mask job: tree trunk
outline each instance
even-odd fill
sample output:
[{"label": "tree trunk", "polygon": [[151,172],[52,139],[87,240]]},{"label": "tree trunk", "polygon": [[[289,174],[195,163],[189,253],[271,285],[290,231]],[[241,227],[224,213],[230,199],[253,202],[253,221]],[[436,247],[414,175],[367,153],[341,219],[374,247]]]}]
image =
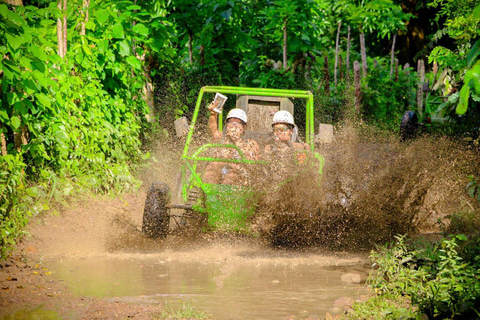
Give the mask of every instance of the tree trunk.
[{"label": "tree trunk", "polygon": [[397,34],[394,34],[393,37],[391,53],[391,64],[390,75],[390,79],[392,79],[394,64],[394,60],[395,54],[394,56],[395,48],[396,38]]},{"label": "tree trunk", "polygon": [[341,26],[341,21],[339,21],[338,24],[337,34],[336,41],[335,61],[334,72],[334,80],[335,86],[337,86],[338,80],[337,81],[338,65],[339,46]]},{"label": "tree trunk", "polygon": [[[57,19],[57,39],[58,55],[62,58],[64,58],[64,52],[63,33],[63,28],[62,19],[63,18],[59,17]],[[59,0],[57,6],[57,7],[61,13],[62,10],[62,1],[64,0]]]},{"label": "tree trunk", "polygon": [[7,154],[7,143],[6,138],[3,132],[3,126],[1,122],[0,123],[0,136],[1,154],[2,156],[6,156]]},{"label": "tree trunk", "polygon": [[360,45],[361,49],[362,67],[362,77],[366,77],[368,68],[367,65],[367,60],[365,44],[365,39],[364,34],[362,31],[360,34]]},{"label": "tree trunk", "polygon": [[328,58],[328,56],[325,56],[324,61],[324,75],[325,89],[325,93],[329,93],[330,89],[329,69]]},{"label": "tree trunk", "polygon": [[342,81],[344,77],[343,68],[342,70],[343,62],[342,56],[339,56],[339,66],[338,64],[339,71],[339,75],[340,81]]},{"label": "tree trunk", "polygon": [[350,34],[350,26],[348,26],[347,44],[346,62],[346,76],[347,82],[350,78],[349,79],[350,66],[350,62],[349,55],[351,43]]},{"label": "tree trunk", "polygon": [[82,11],[84,15],[84,16],[81,23],[81,28],[80,35],[84,35],[86,34],[86,30],[85,25],[88,21],[89,19],[89,10],[90,0],[83,0],[83,4]]},{"label": "tree trunk", "polygon": [[284,21],[283,32],[283,66],[284,70],[287,69],[287,20],[285,17]]},{"label": "tree trunk", "polygon": [[419,114],[419,117],[422,118],[423,116],[423,96],[424,90],[423,92],[423,87],[425,80],[425,68],[424,61],[421,59],[418,60],[417,73],[417,78],[418,83],[417,88],[417,110]]},{"label": "tree trunk", "polygon": [[360,65],[358,61],[354,61],[354,78],[355,98],[354,102],[355,110],[357,117],[360,113],[361,103],[362,96],[361,93],[361,89],[360,78],[361,80],[360,73]]},{"label": "tree trunk", "polygon": [[[67,0],[63,0],[63,41],[64,55],[66,59],[67,53],[67,12]],[[66,63],[66,60],[65,61]]]},{"label": "tree trunk", "polygon": [[153,82],[151,76],[151,67],[153,63],[153,58],[150,57],[145,63],[144,71],[144,75],[146,79],[146,81],[143,90],[143,98],[146,102],[149,108],[149,116],[148,114],[147,119],[150,123],[151,122],[155,121],[155,103],[154,97]]}]

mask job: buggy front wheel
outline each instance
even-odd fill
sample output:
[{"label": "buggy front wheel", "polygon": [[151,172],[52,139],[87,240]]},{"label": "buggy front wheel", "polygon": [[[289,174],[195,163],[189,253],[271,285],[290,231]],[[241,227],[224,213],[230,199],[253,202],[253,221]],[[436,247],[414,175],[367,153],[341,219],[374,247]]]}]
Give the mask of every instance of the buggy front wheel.
[{"label": "buggy front wheel", "polygon": [[167,206],[170,201],[170,189],[166,183],[162,182],[156,182],[151,185],[146,197],[143,218],[142,232],[147,236],[151,238],[165,238],[167,235],[169,230],[170,210]]}]

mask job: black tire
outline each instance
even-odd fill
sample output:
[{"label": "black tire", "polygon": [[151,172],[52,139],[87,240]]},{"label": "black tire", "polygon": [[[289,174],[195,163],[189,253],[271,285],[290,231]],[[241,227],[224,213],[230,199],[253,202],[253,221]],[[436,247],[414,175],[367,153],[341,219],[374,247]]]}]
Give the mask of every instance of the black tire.
[{"label": "black tire", "polygon": [[169,230],[170,210],[167,205],[170,201],[170,189],[166,183],[162,182],[156,182],[151,185],[146,197],[144,210],[142,232],[147,236],[151,238],[165,238],[167,235]]}]

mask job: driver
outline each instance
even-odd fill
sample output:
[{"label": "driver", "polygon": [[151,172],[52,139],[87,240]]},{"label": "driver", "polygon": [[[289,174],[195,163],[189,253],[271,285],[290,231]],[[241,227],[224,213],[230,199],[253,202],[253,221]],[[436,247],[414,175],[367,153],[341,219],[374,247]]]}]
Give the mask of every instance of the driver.
[{"label": "driver", "polygon": [[[247,126],[247,114],[242,110],[237,108],[232,110],[227,114],[224,132],[218,131],[217,119],[218,113],[213,110],[216,105],[213,101],[208,107],[210,114],[208,125],[211,134],[213,138],[214,143],[232,144],[238,147],[243,153],[248,160],[257,160],[260,153],[260,149],[258,143],[251,139],[244,139],[243,136]],[[212,162],[207,166],[204,178],[205,183],[241,185],[246,183],[248,173],[245,167],[241,164],[237,163]],[[234,148],[222,148],[217,153],[215,157],[229,159],[241,159],[239,154]]]}]

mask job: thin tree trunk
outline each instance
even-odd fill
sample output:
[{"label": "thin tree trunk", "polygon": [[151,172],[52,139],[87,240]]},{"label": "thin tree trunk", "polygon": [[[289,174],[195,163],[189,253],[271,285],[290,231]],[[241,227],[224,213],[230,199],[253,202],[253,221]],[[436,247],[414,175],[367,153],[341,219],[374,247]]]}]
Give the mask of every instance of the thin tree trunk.
[{"label": "thin tree trunk", "polygon": [[283,66],[284,70],[287,69],[287,20],[286,18],[284,19],[283,34],[284,37],[283,42]]},{"label": "thin tree trunk", "polygon": [[328,56],[325,56],[324,59],[324,77],[325,87],[325,91],[327,94],[330,90],[330,84],[329,71]]},{"label": "thin tree trunk", "polygon": [[193,43],[193,37],[192,32],[189,28],[188,31],[188,43],[189,61],[192,66],[193,64],[193,46],[192,41]]},{"label": "thin tree trunk", "polygon": [[153,63],[153,59],[150,55],[148,59],[149,60],[145,60],[144,73],[146,80],[143,90],[143,98],[146,102],[149,108],[149,116],[148,114],[147,119],[150,123],[151,122],[155,121],[155,103],[153,89],[153,82],[151,76],[151,71]]},{"label": "thin tree trunk", "polygon": [[355,97],[354,104],[357,117],[360,113],[361,105],[362,94],[361,96],[361,90],[360,79],[361,81],[360,72],[360,65],[358,61],[354,61],[354,79]]},{"label": "thin tree trunk", "polygon": [[424,61],[421,59],[418,60],[417,73],[417,78],[418,83],[417,88],[417,110],[419,114],[420,118],[422,118],[423,114],[423,96],[424,90],[423,92],[423,87],[425,80],[425,68]]},{"label": "thin tree trunk", "polygon": [[[63,28],[62,19],[63,18],[59,17],[57,19],[57,39],[58,55],[62,58],[64,58],[64,52],[63,45],[64,47],[63,38]],[[62,10],[62,1],[64,0],[59,0],[57,6],[57,7],[61,13]]]},{"label": "thin tree trunk", "polygon": [[338,80],[337,81],[338,65],[339,46],[340,37],[341,25],[341,21],[339,21],[338,24],[337,34],[336,41],[335,61],[334,72],[334,80],[335,86],[337,86]]},{"label": "thin tree trunk", "polygon": [[81,28],[80,35],[84,35],[86,34],[86,30],[85,26],[89,19],[89,10],[90,0],[83,0],[83,6],[82,11],[84,14],[84,18],[81,23]]},{"label": "thin tree trunk", "polygon": [[360,35],[360,45],[361,49],[362,67],[362,77],[366,77],[368,68],[367,65],[367,60],[365,44],[365,37],[363,32],[361,32]]},{"label": "thin tree trunk", "polygon": [[350,60],[349,55],[351,43],[350,34],[350,26],[348,26],[347,44],[346,62],[346,76],[347,82],[350,78]]},{"label": "thin tree trunk", "polygon": [[3,126],[1,122],[0,123],[0,136],[1,154],[2,156],[6,156],[7,154],[7,143],[6,138],[3,132]]},{"label": "thin tree trunk", "polygon": [[343,61],[342,56],[339,56],[339,67],[338,65],[339,71],[339,77],[340,81],[342,81],[344,77],[343,68],[342,69],[343,63]]},{"label": "thin tree trunk", "polygon": [[63,46],[64,50],[65,62],[66,62],[67,51],[68,46],[67,48],[67,0],[63,0]]},{"label": "thin tree trunk", "polygon": [[393,37],[391,53],[391,64],[390,75],[390,79],[392,79],[394,65],[394,61],[395,55],[394,56],[395,48],[396,38],[397,34],[394,34]]},{"label": "thin tree trunk", "polygon": [[22,125],[20,132],[14,132],[14,145],[17,151],[17,152],[21,153],[22,150],[21,149],[23,145],[27,145],[28,143],[28,130],[26,126],[27,125]]}]

